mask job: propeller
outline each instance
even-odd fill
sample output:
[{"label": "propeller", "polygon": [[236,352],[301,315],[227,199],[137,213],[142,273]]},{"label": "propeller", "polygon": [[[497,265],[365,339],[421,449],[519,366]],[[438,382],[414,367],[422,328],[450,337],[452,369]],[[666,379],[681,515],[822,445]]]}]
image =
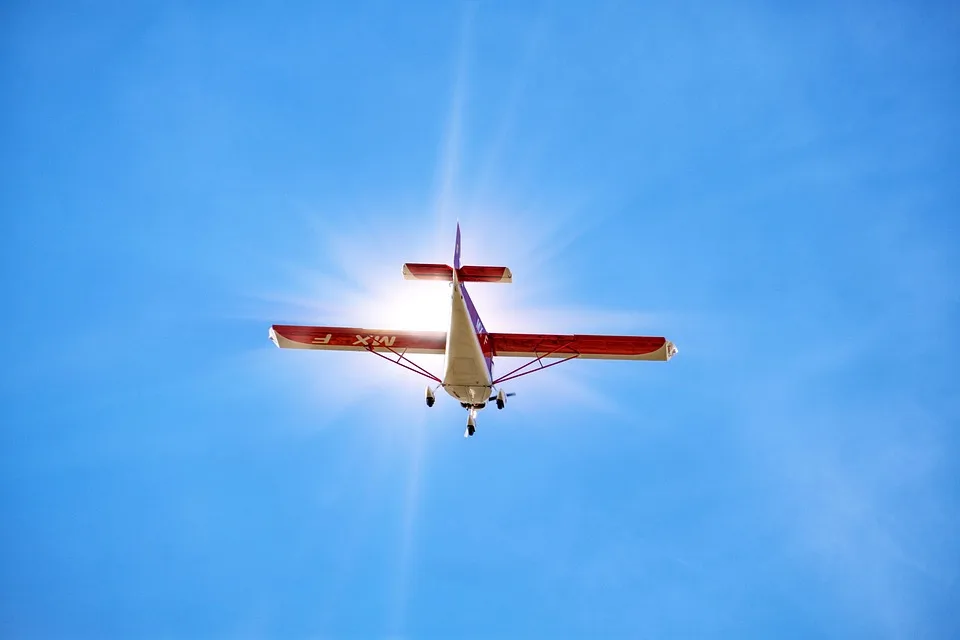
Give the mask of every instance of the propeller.
[{"label": "propeller", "polygon": [[[512,397],[516,395],[516,393],[515,392],[505,393],[505,397]],[[488,401],[493,401],[497,399],[497,395],[494,395],[490,397]]]}]

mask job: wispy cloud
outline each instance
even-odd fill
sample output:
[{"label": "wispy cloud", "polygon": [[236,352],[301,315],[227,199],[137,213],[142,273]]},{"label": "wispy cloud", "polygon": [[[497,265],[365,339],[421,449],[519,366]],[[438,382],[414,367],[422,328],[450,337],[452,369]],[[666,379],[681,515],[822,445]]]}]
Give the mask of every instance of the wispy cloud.
[{"label": "wispy cloud", "polygon": [[439,181],[436,198],[435,207],[439,229],[449,228],[451,218],[455,216],[458,177],[462,147],[464,107],[468,92],[468,67],[471,53],[472,27],[478,3],[468,2],[463,5],[458,41],[455,76],[451,96],[451,104],[442,141],[440,160],[437,173]]},{"label": "wispy cloud", "polygon": [[[940,296],[934,273],[914,273],[907,284],[889,289],[890,306],[859,334],[830,334],[816,347],[785,350],[777,360],[761,366],[764,371],[737,380],[729,396],[737,399],[738,430],[759,471],[770,479],[766,488],[788,542],[816,578],[826,580],[845,609],[857,611],[859,619],[874,621],[874,631],[889,637],[916,637],[939,633],[938,620],[928,617],[931,605],[922,594],[953,590],[957,577],[957,543],[948,532],[955,531],[960,515],[950,496],[957,477],[957,466],[948,453],[956,439],[949,435],[956,408],[942,398],[932,406],[921,406],[918,394],[922,383],[901,367],[903,326],[940,326],[945,317],[939,304],[906,302],[927,282],[927,295]],[[921,347],[936,334],[912,333],[904,348]],[[876,380],[872,389],[850,384],[850,379],[865,376]],[[878,376],[870,370],[878,365],[890,368],[890,376]],[[903,252],[888,260],[905,268]]]}]

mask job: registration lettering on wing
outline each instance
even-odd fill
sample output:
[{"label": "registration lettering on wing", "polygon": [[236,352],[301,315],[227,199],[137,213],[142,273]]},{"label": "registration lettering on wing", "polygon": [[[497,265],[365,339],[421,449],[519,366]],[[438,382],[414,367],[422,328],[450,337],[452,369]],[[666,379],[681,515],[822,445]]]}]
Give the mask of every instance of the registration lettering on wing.
[{"label": "registration lettering on wing", "polygon": [[389,336],[369,335],[365,336],[361,335],[355,335],[356,339],[353,344],[355,346],[366,346],[370,347],[379,346],[383,346],[392,347],[396,340],[396,336]]}]

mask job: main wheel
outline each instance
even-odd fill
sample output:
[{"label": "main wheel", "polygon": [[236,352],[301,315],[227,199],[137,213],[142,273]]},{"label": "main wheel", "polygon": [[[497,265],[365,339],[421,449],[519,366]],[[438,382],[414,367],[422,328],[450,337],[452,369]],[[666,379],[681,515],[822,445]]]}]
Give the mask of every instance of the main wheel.
[{"label": "main wheel", "polygon": [[426,404],[429,408],[430,407],[434,406],[435,402],[435,397],[430,396],[426,398]]}]

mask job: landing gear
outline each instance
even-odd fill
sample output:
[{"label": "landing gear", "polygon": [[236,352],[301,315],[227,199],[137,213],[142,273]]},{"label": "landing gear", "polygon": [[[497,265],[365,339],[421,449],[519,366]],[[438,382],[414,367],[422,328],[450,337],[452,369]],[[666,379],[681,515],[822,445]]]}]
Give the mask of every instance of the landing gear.
[{"label": "landing gear", "polygon": [[468,414],[467,426],[464,435],[465,438],[470,437],[474,435],[476,431],[476,409],[470,407]]},{"label": "landing gear", "polygon": [[500,388],[496,396],[491,396],[488,401],[496,401],[496,405],[499,411],[500,410],[504,409],[506,404],[506,399],[515,395],[515,393],[506,393]]},{"label": "landing gear", "polygon": [[425,400],[428,407],[434,406],[436,398],[434,392],[432,388],[428,386],[426,389]]}]

